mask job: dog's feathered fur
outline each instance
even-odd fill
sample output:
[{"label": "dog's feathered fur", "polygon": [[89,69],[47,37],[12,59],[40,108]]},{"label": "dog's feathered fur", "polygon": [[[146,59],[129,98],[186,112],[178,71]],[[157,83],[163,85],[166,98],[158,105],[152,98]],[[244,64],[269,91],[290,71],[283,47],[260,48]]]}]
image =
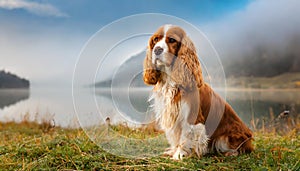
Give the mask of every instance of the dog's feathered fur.
[{"label": "dog's feathered fur", "polygon": [[[218,96],[203,79],[200,63],[193,43],[183,30],[176,26],[165,25],[159,28],[149,40],[147,54],[144,63],[144,69],[143,78],[145,83],[149,85],[155,85],[153,91],[154,107],[157,117],[157,122],[164,131],[171,146],[166,153],[176,159],[180,159],[184,156],[188,156],[194,152],[200,157],[209,151],[217,151],[229,155],[234,155],[243,152],[249,152],[253,151],[252,140],[252,133],[240,119],[234,111],[231,106]],[[219,124],[208,140],[208,137],[204,125],[207,120],[209,115],[217,115],[218,112],[210,113],[213,108],[221,105],[222,113]],[[154,50],[159,45],[165,46],[162,54],[157,55]]]}]

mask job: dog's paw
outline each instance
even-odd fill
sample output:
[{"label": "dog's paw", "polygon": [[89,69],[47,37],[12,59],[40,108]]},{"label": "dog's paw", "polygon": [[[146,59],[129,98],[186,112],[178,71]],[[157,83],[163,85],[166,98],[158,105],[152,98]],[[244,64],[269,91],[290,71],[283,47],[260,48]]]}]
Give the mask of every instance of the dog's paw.
[{"label": "dog's paw", "polygon": [[172,147],[165,149],[164,153],[162,154],[165,156],[173,156],[176,150],[175,148],[170,148]]},{"label": "dog's paw", "polygon": [[188,156],[188,153],[183,150],[184,149],[178,148],[177,149],[174,154],[173,153],[172,159],[177,160],[182,160],[183,158]]},{"label": "dog's paw", "polygon": [[224,153],[224,156],[227,156],[225,157],[230,156],[238,156],[239,155],[238,151],[234,151],[236,150],[232,151],[229,151]]}]

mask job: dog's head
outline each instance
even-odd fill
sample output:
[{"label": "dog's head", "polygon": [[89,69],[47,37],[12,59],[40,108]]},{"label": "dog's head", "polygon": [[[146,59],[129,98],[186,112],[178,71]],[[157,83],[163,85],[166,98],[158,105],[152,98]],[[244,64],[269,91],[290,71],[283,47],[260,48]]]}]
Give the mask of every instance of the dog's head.
[{"label": "dog's head", "polygon": [[144,63],[144,72],[143,77],[146,84],[154,85],[161,81],[166,77],[170,77],[180,86],[184,88],[194,86],[201,86],[202,82],[202,75],[200,65],[194,45],[190,39],[186,34],[184,30],[177,26],[168,25],[164,25],[157,30],[150,38],[148,44],[147,54]]}]

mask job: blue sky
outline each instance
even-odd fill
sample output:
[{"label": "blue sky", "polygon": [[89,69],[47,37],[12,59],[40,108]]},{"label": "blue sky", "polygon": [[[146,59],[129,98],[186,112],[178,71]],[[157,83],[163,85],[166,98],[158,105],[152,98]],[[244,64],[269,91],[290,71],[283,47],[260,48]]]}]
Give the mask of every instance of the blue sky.
[{"label": "blue sky", "polygon": [[[33,31],[37,32],[41,29],[48,27],[54,27],[54,29],[71,30],[89,34],[93,33],[103,26],[113,21],[126,16],[142,13],[160,13],[177,16],[197,25],[203,25],[206,23],[217,20],[234,11],[243,9],[251,0],[241,0],[237,1],[233,0],[226,0],[222,1],[216,0],[193,0],[186,2],[179,0],[166,0],[162,1],[158,0],[111,0],[107,1],[99,0],[49,0],[51,1],[43,0],[34,1],[26,0],[1,0],[4,2],[6,1],[11,3],[16,2],[27,2],[29,5],[27,6],[11,8],[4,8],[5,4],[0,5],[0,17],[2,22],[4,20],[10,23],[13,23],[20,27],[27,29],[26,31]],[[39,4],[41,9],[29,9],[31,4],[33,6]],[[42,9],[42,6],[51,6],[51,9]]]},{"label": "blue sky", "polygon": [[[297,0],[286,0],[291,2],[289,3],[283,0],[275,0],[271,3],[267,0],[195,0],[188,1],[176,0],[109,0],[105,1],[101,0],[0,0],[0,69],[4,69],[30,79],[35,85],[59,84],[64,82],[70,85],[75,64],[81,49],[89,38],[102,27],[120,18],[135,14],[146,13],[163,13],[181,18],[204,30],[215,44],[223,44],[226,37],[231,36],[232,41],[226,45],[235,45],[236,33],[244,34],[242,30],[247,30],[245,26],[261,29],[255,25],[256,21],[262,18],[266,21],[273,21],[271,15],[288,16],[296,10],[293,6],[297,6]],[[265,13],[265,11],[270,11],[270,16],[261,15],[255,18],[255,14]],[[291,7],[284,12],[277,10],[283,6]],[[268,26],[261,24],[265,30],[261,33],[265,33]],[[227,50],[220,48],[220,53]],[[227,30],[226,34],[221,30]],[[236,28],[230,32],[231,28]],[[275,6],[274,10],[270,7]],[[277,22],[273,25],[279,25]]]}]

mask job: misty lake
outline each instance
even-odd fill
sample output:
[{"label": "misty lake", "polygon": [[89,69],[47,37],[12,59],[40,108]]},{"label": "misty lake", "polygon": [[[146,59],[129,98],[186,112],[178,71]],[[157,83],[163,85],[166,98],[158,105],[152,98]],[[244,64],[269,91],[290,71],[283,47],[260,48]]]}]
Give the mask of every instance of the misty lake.
[{"label": "misty lake", "polygon": [[[108,89],[96,89],[94,92],[92,89],[84,88],[77,92],[74,96],[75,100],[73,105],[72,94],[72,90],[66,88],[54,89],[32,88],[30,90],[18,89],[0,89],[0,121],[20,121],[25,118],[38,121],[49,120],[60,126],[67,127],[90,126],[103,123],[108,116],[113,123],[124,122],[131,124],[149,123],[154,117],[149,107],[148,99],[151,89],[143,88],[131,89],[125,93],[121,91],[113,93]],[[228,90],[226,93],[226,99],[232,106],[243,120],[249,125],[252,117],[258,118],[270,119],[270,112],[276,117],[285,110],[289,110],[291,114],[297,114],[300,110],[300,90],[295,90]]]}]

